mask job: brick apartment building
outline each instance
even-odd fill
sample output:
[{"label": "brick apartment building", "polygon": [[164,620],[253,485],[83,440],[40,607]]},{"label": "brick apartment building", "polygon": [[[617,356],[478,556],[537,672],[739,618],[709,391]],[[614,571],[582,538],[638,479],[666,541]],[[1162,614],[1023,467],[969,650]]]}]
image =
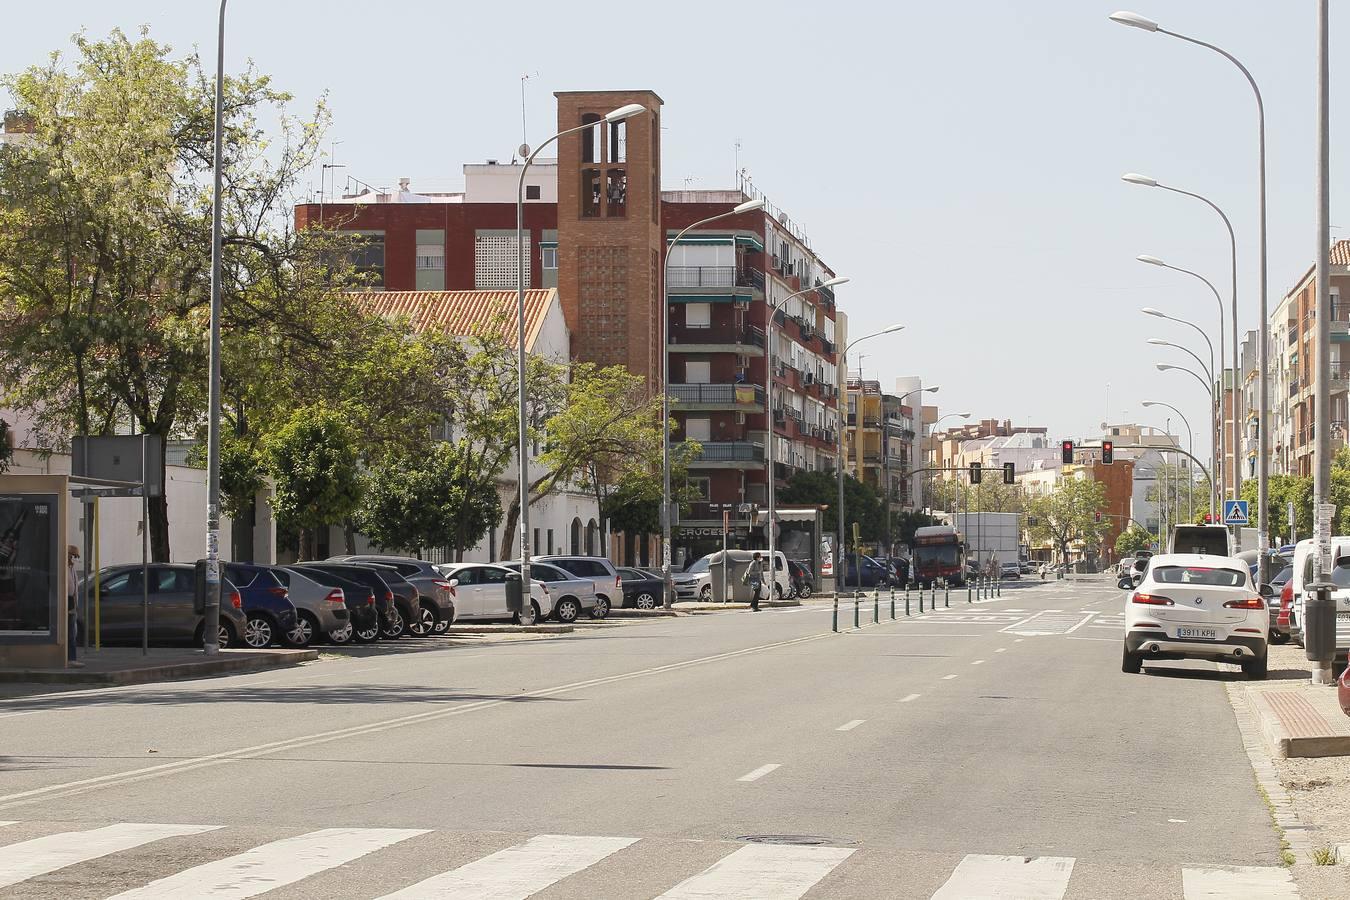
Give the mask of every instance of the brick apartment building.
[{"label": "brick apartment building", "polygon": [[[839,382],[836,347],[845,323],[830,289],[821,288],[789,302],[771,328],[766,321],[769,304],[833,277],[804,234],[783,212],[770,205],[692,232],[671,250],[668,293],[670,377],[678,439],[698,439],[704,450],[688,471],[702,498],[674,531],[676,567],[721,545],[722,504],[736,505],[733,545],[762,546],[766,538],[760,517],[742,514],[742,503],[761,508],[768,502],[765,445],[771,420],[779,487],[797,470],[833,469],[838,426]],[[659,391],[663,344],[660,287],[664,248],[680,229],[758,195],[746,180],[731,190],[660,192],[660,97],[649,91],[558,93],[558,130],[593,125],[559,142],[557,160],[535,161],[526,176],[524,216],[528,287],[558,287],[575,360],[624,365]],[[319,224],[364,234],[357,261],[374,289],[394,291],[496,290],[516,287],[515,203],[519,164],[466,165],[464,192],[421,194],[404,178],[397,191],[378,191],[296,206],[296,228]],[[617,558],[650,565],[660,557],[651,538],[616,548]],[[604,123],[604,113],[629,103],[641,103],[650,111],[616,124]],[[768,334],[775,340],[774,411],[766,410]]]}]

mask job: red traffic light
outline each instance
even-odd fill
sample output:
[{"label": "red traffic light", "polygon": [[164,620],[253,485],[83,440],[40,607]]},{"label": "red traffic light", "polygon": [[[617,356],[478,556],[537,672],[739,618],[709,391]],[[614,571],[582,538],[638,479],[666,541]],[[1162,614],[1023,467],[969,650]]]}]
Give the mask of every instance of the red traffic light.
[{"label": "red traffic light", "polygon": [[1062,453],[1062,463],[1066,465],[1072,464],[1074,460],[1074,442],[1071,440],[1064,440],[1061,445]]},{"label": "red traffic light", "polygon": [[1114,453],[1113,442],[1109,441],[1103,441],[1102,446],[1102,462],[1105,464],[1113,464]]}]

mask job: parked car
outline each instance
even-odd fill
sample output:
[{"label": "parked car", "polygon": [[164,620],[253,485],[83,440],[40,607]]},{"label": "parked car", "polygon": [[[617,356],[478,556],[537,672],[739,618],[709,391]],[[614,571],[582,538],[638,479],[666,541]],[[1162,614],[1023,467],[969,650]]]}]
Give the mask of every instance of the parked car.
[{"label": "parked car", "polygon": [[604,602],[606,615],[610,607],[623,605],[623,592],[622,579],[616,568],[607,558],[590,556],[549,555],[540,557],[534,557],[533,561],[545,562],[563,569],[577,576],[589,579],[595,584],[597,599]]},{"label": "parked car", "polygon": [[1035,573],[1035,568],[1029,560],[1023,560],[1018,563],[1019,571],[1020,575],[1031,575]]},{"label": "parked car", "polygon": [[224,575],[234,583],[241,593],[246,621],[243,644],[254,649],[263,649],[275,643],[286,643],[290,634],[296,630],[298,616],[296,607],[289,598],[288,589],[267,568],[249,563],[228,562],[223,565]]},{"label": "parked car", "polygon": [[[894,582],[894,577],[889,567],[866,555],[859,556],[849,555],[847,559],[843,587],[890,587]],[[861,578],[859,574],[859,566],[861,566]]]},{"label": "parked car", "polygon": [[[439,564],[435,567],[457,587],[457,616],[460,621],[511,620],[520,621],[520,617],[510,611],[507,604],[506,587],[507,575],[512,571],[499,564],[458,563],[454,564]],[[531,599],[534,621],[542,621],[552,609],[552,601],[548,583],[531,578]]]},{"label": "parked car", "polygon": [[368,643],[378,638],[397,639],[406,630],[404,617],[398,608],[398,599],[390,585],[373,567],[344,563],[312,562],[300,562],[292,567],[306,571],[311,570],[327,572],[367,586],[374,592],[376,609],[378,614],[378,629],[374,637],[370,637],[367,629],[358,628],[355,633],[357,643]]},{"label": "parked car", "polygon": [[662,575],[639,569],[623,567],[619,567],[617,571],[622,581],[623,598],[623,606],[651,610],[663,605],[663,592],[664,584]]},{"label": "parked car", "polygon": [[[532,562],[530,570],[532,580],[542,582],[547,586],[551,609],[540,603],[542,618],[553,618],[560,623],[569,624],[576,621],[583,612],[590,614],[592,618],[601,619],[607,617],[609,606],[597,598],[594,581],[579,577],[557,566],[546,563]],[[520,571],[520,561],[512,561],[499,564],[514,571]]]},{"label": "parked car", "polygon": [[[1336,609],[1336,634],[1335,647],[1338,656],[1350,651],[1350,536],[1334,536],[1330,538],[1333,560],[1332,571],[1326,574],[1338,588],[1331,593]],[[1296,547],[1291,578],[1292,592],[1289,626],[1292,639],[1303,646],[1304,604],[1306,600],[1306,585],[1313,580],[1314,545],[1311,539],[1298,542]]]},{"label": "parked car", "polygon": [[371,643],[379,638],[379,614],[375,591],[371,586],[317,567],[282,566],[282,570],[311,580],[331,590],[341,590],[348,614],[350,627],[326,631],[326,637],[329,642],[340,645],[355,641],[362,643]]},{"label": "parked car", "polygon": [[308,574],[277,566],[269,567],[270,573],[287,589],[289,598],[297,610],[296,628],[288,635],[289,642],[296,647],[304,647],[334,632],[351,640],[352,618],[347,606],[345,593],[342,588],[324,585]]},{"label": "parked car", "polygon": [[1015,562],[1003,562],[1000,566],[1000,579],[1020,579],[1021,575],[1021,568],[1019,564]]},{"label": "parked car", "polygon": [[[402,576],[394,567],[377,563],[369,562],[361,565],[374,571],[385,583],[393,594],[393,613],[381,632],[382,637],[394,639],[413,633],[408,623],[418,620],[421,613],[421,599],[419,589]],[[430,634],[429,630],[422,628],[422,634]]]},{"label": "parked car", "polygon": [[1126,633],[1122,656],[1122,672],[1139,674],[1144,660],[1200,659],[1240,664],[1248,678],[1265,679],[1268,665],[1268,614],[1266,601],[1257,591],[1245,562],[1232,558],[1190,553],[1153,556],[1138,585],[1130,589],[1125,602]]},{"label": "parked car", "polygon": [[802,599],[809,598],[814,591],[814,577],[810,567],[810,563],[796,560],[788,559],[789,576],[791,580],[793,596]]},{"label": "parked car", "polygon": [[1292,603],[1292,587],[1291,583],[1293,569],[1292,565],[1284,565],[1269,582],[1271,589],[1271,596],[1268,600],[1270,619],[1269,639],[1272,644],[1284,644],[1290,640],[1289,613]]},{"label": "parked car", "polygon": [[1184,524],[1173,527],[1169,538],[1168,553],[1173,554],[1197,554],[1222,557],[1227,557],[1231,554],[1228,529],[1224,525],[1213,524],[1207,525]]},{"label": "parked car", "polygon": [[698,559],[682,572],[673,575],[672,580],[676,601],[695,600],[701,602],[711,602],[713,598],[713,589],[711,581],[711,555]]},{"label": "parked car", "polygon": [[[109,644],[140,644],[143,621],[148,622],[148,637],[151,644],[203,644],[204,612],[198,610],[195,600],[195,573],[193,565],[153,563],[148,566],[149,589],[147,598],[141,564],[132,564],[104,567],[98,573],[98,619],[101,642]],[[220,647],[241,647],[246,624],[240,592],[227,577],[222,578],[218,633]],[[77,588],[84,601],[81,607],[94,616],[92,577],[89,582],[81,582]],[[82,631],[86,625],[82,619],[76,626]],[[143,598],[149,600],[143,612]]]},{"label": "parked car", "polygon": [[332,562],[370,563],[391,566],[404,578],[416,587],[420,596],[420,610],[411,619],[408,626],[410,632],[416,637],[432,633],[443,634],[455,620],[455,590],[431,562],[410,557],[375,554],[329,557]]}]

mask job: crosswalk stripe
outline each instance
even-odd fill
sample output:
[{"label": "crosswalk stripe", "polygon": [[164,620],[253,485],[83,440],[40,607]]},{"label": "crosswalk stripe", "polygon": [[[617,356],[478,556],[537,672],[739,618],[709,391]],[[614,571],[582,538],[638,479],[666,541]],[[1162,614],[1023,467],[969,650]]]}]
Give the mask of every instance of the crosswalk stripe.
[{"label": "crosswalk stripe", "polygon": [[702,872],[682,882],[660,896],[657,900],[712,900],[716,898],[741,898],[757,900],[797,900],[855,851],[850,848],[806,846],[752,845],[737,850]]},{"label": "crosswalk stripe", "polygon": [[1262,867],[1231,866],[1204,868],[1182,868],[1183,895],[1186,900],[1297,900],[1299,893],[1290,871],[1282,867]]},{"label": "crosswalk stripe", "polygon": [[518,900],[526,898],[636,842],[637,838],[560,835],[540,835],[514,846],[428,879],[386,896],[383,900]]},{"label": "crosswalk stripe", "polygon": [[165,838],[196,834],[216,829],[221,826],[166,825],[162,824],[121,823],[89,830],[54,834],[0,847],[0,887],[10,886],[40,875]]},{"label": "crosswalk stripe", "polygon": [[986,898],[1015,898],[1019,900],[1060,900],[1066,892],[1074,864],[1074,858],[979,855],[966,855],[944,885],[932,896],[931,900],[968,900],[975,897]]},{"label": "crosswalk stripe", "polygon": [[109,900],[180,900],[185,897],[201,900],[240,900],[267,892],[353,860],[384,847],[427,832],[417,829],[367,828],[328,828],[268,843],[237,855],[191,868],[117,895]]}]

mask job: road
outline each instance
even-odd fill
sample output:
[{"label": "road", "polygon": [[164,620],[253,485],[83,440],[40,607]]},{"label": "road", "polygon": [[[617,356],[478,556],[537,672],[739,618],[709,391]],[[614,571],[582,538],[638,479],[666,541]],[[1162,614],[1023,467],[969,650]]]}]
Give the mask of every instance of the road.
[{"label": "road", "polygon": [[28,697],[0,704],[0,898],[330,897],[649,898],[1172,898],[1296,897],[1222,683],[1239,675],[1205,664],[1176,664],[1139,677],[1120,673],[1121,593],[1105,581],[1012,585],[997,599],[967,605],[964,592],[952,593],[951,608],[882,624],[832,634],[826,605],[646,621],[550,639],[467,648],[383,647],[294,669],[195,682]]}]

